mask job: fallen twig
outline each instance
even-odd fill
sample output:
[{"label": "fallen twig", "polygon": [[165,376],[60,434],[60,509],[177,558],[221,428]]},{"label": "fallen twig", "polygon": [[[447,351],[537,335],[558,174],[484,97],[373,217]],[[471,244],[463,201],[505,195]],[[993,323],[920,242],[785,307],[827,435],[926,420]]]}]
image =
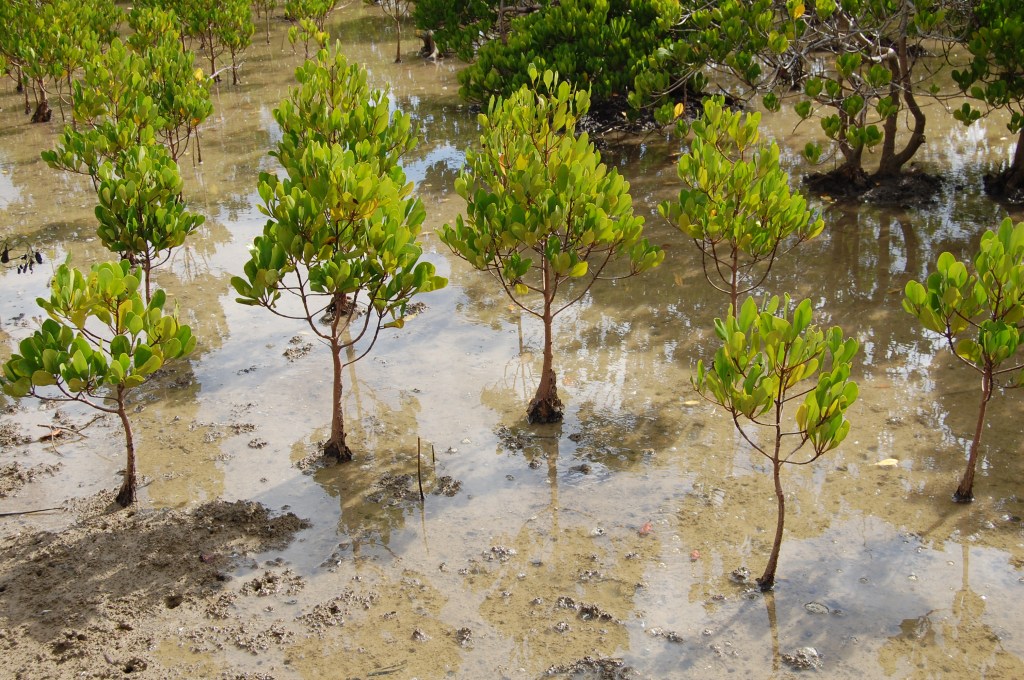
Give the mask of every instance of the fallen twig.
[{"label": "fallen twig", "polygon": [[54,507],[41,509],[21,511],[9,512],[4,512],[0,513],[0,517],[5,517],[47,512],[55,510],[63,510],[63,507],[57,506],[59,507]]}]

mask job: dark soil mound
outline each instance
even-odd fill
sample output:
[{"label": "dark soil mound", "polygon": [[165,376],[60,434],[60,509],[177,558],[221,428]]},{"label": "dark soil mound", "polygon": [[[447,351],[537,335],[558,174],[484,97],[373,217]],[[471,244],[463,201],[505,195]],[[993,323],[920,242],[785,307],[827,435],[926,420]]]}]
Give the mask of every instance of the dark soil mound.
[{"label": "dark soil mound", "polygon": [[943,179],[938,176],[916,171],[904,173],[894,178],[878,179],[861,172],[851,177],[848,173],[816,173],[804,177],[804,187],[816,195],[826,195],[838,201],[849,202],[855,201],[877,205],[910,208],[934,203],[943,186]]},{"label": "dark soil mound", "polygon": [[1009,171],[1005,171],[997,173],[988,173],[983,176],[983,184],[985,193],[992,197],[1009,204],[1018,205],[1024,204],[1024,188],[1017,177]]}]

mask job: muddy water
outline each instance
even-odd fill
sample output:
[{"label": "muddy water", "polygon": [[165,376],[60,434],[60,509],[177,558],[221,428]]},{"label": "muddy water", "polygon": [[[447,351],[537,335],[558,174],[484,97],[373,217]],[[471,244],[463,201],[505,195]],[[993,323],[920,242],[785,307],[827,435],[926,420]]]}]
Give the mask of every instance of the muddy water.
[{"label": "muddy water", "polygon": [[[783,677],[801,648],[813,648],[829,677],[1024,676],[1024,618],[1016,604],[1024,579],[1019,394],[1001,394],[991,405],[973,506],[949,503],[973,427],[977,383],[900,309],[900,291],[946,248],[962,255],[1007,212],[980,195],[980,172],[1011,152],[998,120],[962,131],[935,108],[920,167],[948,174],[949,181],[933,206],[903,210],[838,207],[823,197],[826,234],[779,263],[766,287],[814,299],[820,318],[861,339],[861,399],[851,411],[852,433],[843,446],[816,465],[784,472],[790,507],[776,593],[765,597],[733,582],[730,573],[745,566],[755,577],[763,567],[774,527],[774,497],[764,461],[737,439],[723,413],[698,400],[689,383],[694,362],[712,353],[711,323],[727,303],[704,283],[694,249],[656,217],[656,204],[675,194],[674,144],[655,137],[610,145],[605,158],[627,177],[652,239],[667,246],[666,263],[649,275],[597,288],[557,322],[557,370],[567,414],[561,426],[528,427],[522,415],[539,373],[541,328],[513,310],[492,281],[453,258],[431,232],[462,209],[451,188],[465,148],[475,140],[475,118],[457,99],[456,63],[426,64],[413,57],[396,66],[388,24],[373,11],[352,6],[336,13],[329,28],[352,58],[366,63],[376,85],[392,84],[395,104],[417,117],[423,140],[406,165],[428,208],[426,255],[451,281],[449,288],[424,298],[428,308],[402,330],[383,334],[372,354],[346,372],[346,416],[356,463],[306,474],[296,467],[326,434],[329,394],[327,354],[302,326],[234,303],[229,281],[263,223],[256,207],[256,176],[274,165],[266,154],[278,137],[270,111],[287,92],[296,63],[281,26],[249,52],[240,87],[221,86],[203,136],[203,164],[183,163],[189,204],[209,217],[201,232],[158,276],[202,341],[194,359],[141,391],[135,410],[144,506],[189,506],[214,497],[257,499],[273,508],[289,507],[315,524],[280,556],[306,587],[273,603],[239,600],[234,614],[293,632],[257,654],[166,639],[152,653],[159,664],[201,677],[228,670],[286,677],[531,678],[584,657],[620,659],[640,677]],[[45,293],[50,264],[70,255],[79,266],[106,257],[93,232],[91,186],[48,169],[37,154],[54,143],[60,125],[29,126],[7,81],[0,98],[0,235],[40,247],[49,263],[28,274],[0,271],[0,358],[38,323],[34,299]],[[42,507],[116,486],[123,446],[115,421],[101,420],[58,443],[7,447],[2,462],[60,465],[3,502],[4,511]],[[3,421],[36,438],[59,416],[77,428],[92,417],[82,410],[1,399]],[[768,118],[793,163],[810,132],[783,118]],[[61,525],[60,515],[4,519],[5,531]],[[422,444],[426,502],[414,495],[418,440]],[[312,634],[302,621],[330,621]],[[900,461],[894,469],[874,465],[887,457]]]}]

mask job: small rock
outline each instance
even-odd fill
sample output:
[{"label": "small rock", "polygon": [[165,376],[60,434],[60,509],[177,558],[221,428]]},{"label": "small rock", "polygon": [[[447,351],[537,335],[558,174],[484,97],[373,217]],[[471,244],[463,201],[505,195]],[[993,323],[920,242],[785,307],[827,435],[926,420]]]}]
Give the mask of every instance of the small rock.
[{"label": "small rock", "polygon": [[749,569],[745,567],[741,567],[730,572],[730,579],[734,582],[740,584],[745,584],[749,583],[750,577]]},{"label": "small rock", "polygon": [[822,668],[822,663],[819,653],[812,647],[804,647],[796,650],[792,653],[782,655],[782,661],[791,667],[797,670],[818,669]]}]

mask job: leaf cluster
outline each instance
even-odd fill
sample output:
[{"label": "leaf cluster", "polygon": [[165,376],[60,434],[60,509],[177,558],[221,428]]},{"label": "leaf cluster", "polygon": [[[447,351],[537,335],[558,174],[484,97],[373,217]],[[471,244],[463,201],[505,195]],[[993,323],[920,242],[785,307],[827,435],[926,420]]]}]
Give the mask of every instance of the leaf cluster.
[{"label": "leaf cluster", "polygon": [[979,372],[997,375],[1012,373],[1011,385],[1021,385],[1024,378],[1019,362],[1007,368],[1000,367],[1015,356],[1021,342],[1021,331],[1024,326],[1024,222],[1015,226],[1008,217],[996,231],[988,230],[983,234],[978,252],[973,261],[973,271],[949,252],[942,253],[937,260],[935,269],[923,284],[913,280],[907,283],[902,303],[904,310],[916,317],[926,328],[942,336],[959,359]]},{"label": "leaf cluster", "polygon": [[[520,6],[526,4],[497,0],[417,0],[413,9],[413,18],[418,28],[433,31],[436,43],[442,51],[453,51],[464,61],[471,61],[480,45],[496,36],[502,8],[509,6],[510,10],[518,12]],[[536,3],[537,9],[549,4],[547,0],[541,0]]]},{"label": "leaf cluster", "polygon": [[73,113],[80,128],[66,127],[55,150],[42,152],[42,157],[51,167],[98,177],[99,167],[106,161],[114,161],[119,154],[134,146],[152,144],[157,137],[168,146],[174,160],[181,156],[198,127],[212,111],[208,81],[193,66],[194,55],[181,49],[179,42],[169,33],[141,54],[120,40],[113,40],[109,50],[88,65],[81,80],[74,82]]},{"label": "leaf cluster", "polygon": [[19,67],[28,79],[42,86],[47,81],[53,81],[59,88],[71,78],[75,72],[95,58],[114,37],[123,14],[110,0],[40,0],[11,0],[0,4],[0,52],[10,64]]},{"label": "leaf cluster", "polygon": [[49,314],[40,329],[19,344],[19,349],[3,367],[2,391],[14,397],[43,396],[39,389],[53,386],[59,394],[58,399],[81,400],[103,410],[110,410],[88,400],[94,397],[102,398],[111,389],[126,390],[140,385],[166,362],[191,354],[197,342],[188,326],[179,324],[175,313],[165,313],[166,295],[159,289],[147,304],[140,293],[141,271],[123,262],[96,264],[87,275],[63,263],[54,275],[50,299],[39,298],[37,302]]},{"label": "leaf cluster", "polygon": [[[954,70],[951,75],[961,90],[983,103],[990,109],[1007,109],[1010,114],[1008,129],[1016,135],[1024,126],[1024,6],[1013,0],[982,0],[974,11],[978,25],[966,44],[973,60],[962,70]],[[965,102],[960,109],[954,110],[954,118],[968,125],[981,117],[982,112]]]},{"label": "leaf cluster", "polygon": [[535,12],[512,19],[506,41],[492,40],[479,49],[476,61],[460,73],[461,94],[467,101],[486,102],[493,96],[507,97],[529,83],[528,66],[532,63],[538,71],[553,70],[580,89],[590,89],[594,101],[604,101],[615,95],[626,96],[633,83],[635,65],[667,39],[671,27],[678,18],[678,3],[671,0],[564,0],[540,8]]},{"label": "leaf cluster", "polygon": [[[850,425],[844,414],[858,397],[858,386],[850,378],[852,362],[858,348],[857,340],[844,337],[840,327],[824,330],[812,323],[812,304],[805,299],[793,307],[787,295],[783,302],[777,297],[768,298],[759,309],[753,298],[746,298],[737,317],[731,307],[726,319],[715,319],[715,331],[722,344],[710,367],[699,361],[693,385],[702,396],[726,409],[732,416],[739,430],[756,450],[777,462],[801,464],[809,463],[840,444],[848,434]],[[775,429],[774,449],[768,449],[749,438],[740,425],[741,418],[757,425]],[[795,461],[792,456],[809,441],[813,451],[809,458]],[[785,408],[795,401],[798,405],[791,422],[783,422]],[[781,446],[784,437],[796,439],[796,443],[788,453],[782,453]]]},{"label": "leaf cluster", "polygon": [[150,269],[160,263],[204,222],[204,216],[188,212],[180,197],[183,184],[178,167],[162,145],[139,145],[120,153],[115,163],[105,162],[99,169],[98,205],[95,214],[99,223],[98,234],[104,245],[134,264],[143,264],[147,277]]},{"label": "leaf cluster", "polygon": [[659,213],[696,243],[703,253],[705,273],[709,275],[709,260],[719,279],[731,289],[740,270],[749,273],[758,263],[767,262],[766,270],[745,290],[761,285],[781,247],[790,248],[819,235],[825,226],[822,218],[811,211],[804,196],[791,190],[788,176],[780,164],[780,151],[776,143],[766,144],[760,140],[760,113],[745,114],[729,110],[719,98],[706,101],[703,116],[689,127],[693,134],[690,151],[679,159],[677,171],[683,186],[677,199],[659,204]]},{"label": "leaf cluster", "polygon": [[675,119],[674,106],[691,93],[703,93],[707,87],[712,70],[721,70],[729,80],[737,79],[748,88],[771,87],[764,82],[766,59],[785,53],[789,46],[791,24],[780,20],[772,0],[722,0],[718,2],[680,2],[680,19],[671,28],[669,39],[645,56],[637,65],[634,86],[628,100],[635,109],[654,105],[656,119],[665,125]]},{"label": "leaf cluster", "polygon": [[[262,305],[287,317],[276,305],[284,292],[300,300],[304,310],[297,318],[307,319],[315,331],[324,335],[313,323],[313,316],[346,295],[353,302],[362,294],[379,323],[390,316],[390,325],[402,326],[408,301],[416,294],[443,288],[447,280],[436,275],[433,264],[418,261],[423,251],[417,240],[425,213],[397,161],[415,144],[409,117],[399,112],[389,116],[386,92],[368,90],[365,71],[357,65],[350,66],[338,48],[323,50],[296,71],[300,85],[274,113],[284,133],[275,153],[287,173],[283,179],[272,173],[261,173],[259,188],[263,211],[268,217],[263,233],[255,239],[243,275],[231,279],[241,304]],[[351,315],[332,327],[330,336],[336,339],[351,319]]]},{"label": "leaf cluster", "polygon": [[525,85],[507,99],[492,98],[485,113],[478,118],[483,129],[479,150],[467,151],[466,166],[456,182],[456,191],[467,200],[466,216],[459,215],[454,225],[446,224],[439,233],[442,241],[473,266],[494,274],[514,301],[535,315],[522,299],[536,291],[550,304],[561,283],[568,279],[579,279],[579,295],[585,293],[611,260],[621,257],[628,262],[630,275],[659,265],[665,254],[642,237],[643,217],[634,215],[628,184],[615,169],[608,170],[586,134],[575,137],[576,122],[589,109],[590,95],[586,90],[576,90],[550,70],[541,73],[532,66],[528,71],[533,89]]}]

